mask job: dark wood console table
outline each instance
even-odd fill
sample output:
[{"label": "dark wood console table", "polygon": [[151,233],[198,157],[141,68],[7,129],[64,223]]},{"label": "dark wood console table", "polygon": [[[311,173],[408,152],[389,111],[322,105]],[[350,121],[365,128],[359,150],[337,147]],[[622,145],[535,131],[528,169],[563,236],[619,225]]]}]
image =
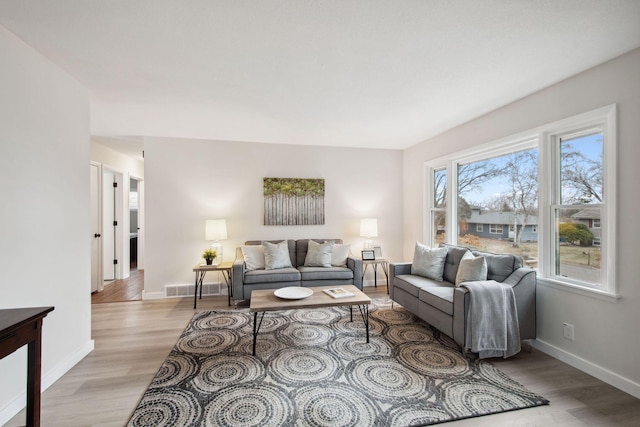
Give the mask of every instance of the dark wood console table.
[{"label": "dark wood console table", "polygon": [[55,307],[41,307],[35,308],[0,309],[0,360],[25,345],[28,345],[27,388],[26,394],[27,398],[27,418],[26,422],[28,427],[35,427],[40,426],[40,403],[41,381],[41,344],[42,320],[49,312],[53,311]]}]

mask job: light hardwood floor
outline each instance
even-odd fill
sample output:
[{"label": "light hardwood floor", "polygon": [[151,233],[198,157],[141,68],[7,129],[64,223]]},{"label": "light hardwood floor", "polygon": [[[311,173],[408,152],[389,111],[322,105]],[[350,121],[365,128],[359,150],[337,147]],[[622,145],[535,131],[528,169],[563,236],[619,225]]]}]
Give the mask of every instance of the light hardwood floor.
[{"label": "light hardwood floor", "polygon": [[[100,304],[92,305],[92,329],[96,349],[44,392],[42,399],[42,419],[44,427],[57,426],[65,427],[82,426],[123,426],[158,369],[195,311],[218,309],[228,309],[226,296],[204,297],[198,304],[198,309],[194,311],[192,298]],[[551,405],[454,422],[446,425],[468,426],[640,426],[640,400],[635,398],[536,350],[531,350],[505,360],[496,359],[493,363],[515,380],[550,400]],[[374,297],[386,297],[384,287],[375,289],[365,288],[366,293]],[[7,427],[24,425],[24,410],[8,423]]]},{"label": "light hardwood floor", "polygon": [[120,280],[115,280],[105,285],[103,291],[99,292],[94,292],[91,296],[92,304],[119,302],[128,301],[138,301],[142,299],[142,292],[144,288],[144,271],[133,268],[130,272],[130,276],[126,279]]}]

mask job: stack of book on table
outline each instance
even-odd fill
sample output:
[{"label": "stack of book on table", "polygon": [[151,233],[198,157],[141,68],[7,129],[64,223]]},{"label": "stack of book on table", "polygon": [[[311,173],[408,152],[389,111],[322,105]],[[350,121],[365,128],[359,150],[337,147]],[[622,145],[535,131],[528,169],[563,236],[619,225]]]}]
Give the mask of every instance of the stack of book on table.
[{"label": "stack of book on table", "polygon": [[356,296],[354,294],[341,288],[327,288],[329,289],[324,289],[323,291],[334,298],[343,298]]}]

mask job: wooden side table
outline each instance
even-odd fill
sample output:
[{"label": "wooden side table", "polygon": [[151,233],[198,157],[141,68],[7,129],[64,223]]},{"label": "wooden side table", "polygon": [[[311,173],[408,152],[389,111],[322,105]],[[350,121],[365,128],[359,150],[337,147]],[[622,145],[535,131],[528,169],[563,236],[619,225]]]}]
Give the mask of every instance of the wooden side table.
[{"label": "wooden side table", "polygon": [[42,320],[49,312],[53,311],[55,307],[41,307],[35,308],[0,309],[0,360],[25,345],[28,345],[27,388],[26,422],[28,427],[40,427],[41,381],[41,342]]},{"label": "wooden side table", "polygon": [[208,265],[196,264],[193,269],[195,273],[194,303],[194,309],[196,308],[198,292],[198,288],[200,289],[199,294],[199,298],[202,299],[202,286],[203,280],[207,272],[212,271],[222,272],[222,275],[226,283],[228,292],[228,305],[231,305],[232,290],[231,283],[231,276],[232,262],[226,262],[218,265]]},{"label": "wooden side table", "polygon": [[363,270],[362,277],[363,281],[366,272],[369,265],[373,265],[374,275],[374,286],[377,287],[377,268],[379,264],[385,275],[386,279],[387,293],[389,293],[389,285],[388,280],[389,282],[388,268],[389,262],[385,259],[377,259],[375,260],[362,260],[363,266]]}]

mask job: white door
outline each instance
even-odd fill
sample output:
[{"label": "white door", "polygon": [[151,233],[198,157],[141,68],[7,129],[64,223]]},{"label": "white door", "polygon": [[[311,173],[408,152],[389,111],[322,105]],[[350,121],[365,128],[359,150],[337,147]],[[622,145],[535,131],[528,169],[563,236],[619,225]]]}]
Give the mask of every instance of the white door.
[{"label": "white door", "polygon": [[100,167],[96,164],[90,164],[90,184],[91,238],[91,292],[102,290],[102,258],[101,260],[102,245],[100,215]]}]

